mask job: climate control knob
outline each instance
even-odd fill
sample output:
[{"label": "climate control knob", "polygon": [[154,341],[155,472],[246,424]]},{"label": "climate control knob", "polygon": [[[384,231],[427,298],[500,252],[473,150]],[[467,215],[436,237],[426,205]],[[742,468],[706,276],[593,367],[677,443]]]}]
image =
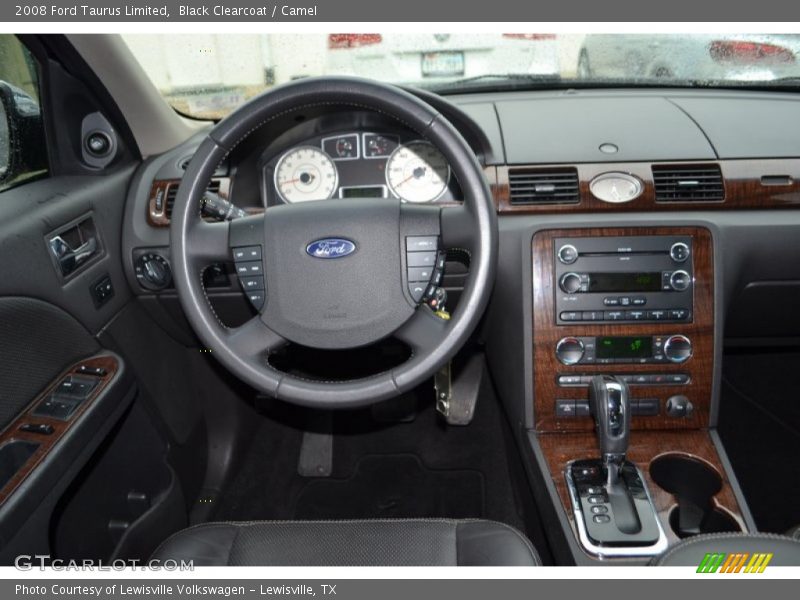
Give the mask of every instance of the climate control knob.
[{"label": "climate control knob", "polygon": [[561,289],[565,292],[571,294],[578,292],[581,287],[581,278],[579,274],[570,271],[562,276],[559,283]]},{"label": "climate control knob", "polygon": [[691,277],[688,272],[681,270],[675,270],[670,276],[669,282],[672,289],[678,291],[685,291],[691,284]]},{"label": "climate control knob", "polygon": [[664,354],[668,360],[674,363],[683,363],[691,357],[693,352],[691,340],[687,337],[682,335],[672,335],[665,341],[663,350]]},{"label": "climate control knob", "polygon": [[578,363],[583,358],[584,352],[584,344],[580,339],[573,337],[568,337],[562,339],[557,343],[555,353],[560,362],[565,365],[573,365]]}]

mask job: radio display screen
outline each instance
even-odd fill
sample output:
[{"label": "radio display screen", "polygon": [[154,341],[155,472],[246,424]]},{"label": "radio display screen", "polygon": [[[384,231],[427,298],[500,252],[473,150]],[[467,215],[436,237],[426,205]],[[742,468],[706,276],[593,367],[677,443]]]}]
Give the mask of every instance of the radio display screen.
[{"label": "radio display screen", "polygon": [[598,337],[596,343],[596,354],[597,358],[625,358],[632,359],[652,357],[652,336],[641,336],[639,337]]},{"label": "radio display screen", "polygon": [[589,292],[637,292],[660,291],[662,284],[662,276],[661,272],[636,272],[604,273],[591,273],[589,276]]}]

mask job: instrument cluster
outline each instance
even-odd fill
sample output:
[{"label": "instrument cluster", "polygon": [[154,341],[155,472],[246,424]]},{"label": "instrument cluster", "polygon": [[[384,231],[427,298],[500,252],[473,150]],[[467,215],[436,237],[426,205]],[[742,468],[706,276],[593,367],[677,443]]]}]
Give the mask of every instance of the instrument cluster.
[{"label": "instrument cluster", "polygon": [[447,161],[440,151],[427,141],[400,133],[348,131],[308,139],[281,152],[265,161],[262,166],[267,205],[345,198],[396,198],[408,203],[427,203],[460,201],[460,191]]}]

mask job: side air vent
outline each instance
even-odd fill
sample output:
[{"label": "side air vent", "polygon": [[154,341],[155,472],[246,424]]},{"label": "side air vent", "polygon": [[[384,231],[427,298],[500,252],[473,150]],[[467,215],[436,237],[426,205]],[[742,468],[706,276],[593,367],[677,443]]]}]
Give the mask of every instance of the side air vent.
[{"label": "side air vent", "polygon": [[[165,209],[165,214],[167,218],[170,218],[172,213],[173,207],[178,190],[179,184],[170,184],[167,190]],[[208,187],[208,190],[215,193],[219,193],[221,182],[216,179],[212,179]]]},{"label": "side air vent", "polygon": [[659,166],[655,165],[652,167],[654,182],[656,202],[712,202],[724,200],[724,185],[719,165],[669,165]]},{"label": "side air vent", "polygon": [[542,169],[514,168],[509,170],[509,179],[510,201],[511,205],[538,205],[561,204],[574,204],[580,202],[578,174],[576,168],[552,169]]}]

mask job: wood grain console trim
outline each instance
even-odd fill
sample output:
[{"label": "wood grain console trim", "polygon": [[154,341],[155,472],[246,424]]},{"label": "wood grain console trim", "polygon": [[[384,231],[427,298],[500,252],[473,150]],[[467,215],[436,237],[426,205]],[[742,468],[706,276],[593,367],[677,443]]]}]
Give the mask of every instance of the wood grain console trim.
[{"label": "wood grain console trim", "polygon": [[[51,382],[29,405],[22,414],[18,417],[0,433],[0,446],[15,440],[37,443],[38,447],[11,479],[0,490],[0,504],[6,501],[22,483],[45,458],[81,416],[92,404],[114,378],[119,368],[118,360],[111,356],[97,356],[83,360],[67,369]],[[78,374],[78,368],[84,366],[105,369],[105,375],[98,377],[99,382],[90,395],[77,409],[68,421],[33,415],[34,411],[41,401],[48,397],[59,383],[69,374]],[[52,426],[53,432],[48,435],[23,431],[19,428],[26,423],[40,423]]]},{"label": "wood grain console trim", "polygon": [[[150,226],[157,227],[169,227],[170,220],[166,213],[167,199],[169,193],[173,188],[177,188],[182,180],[179,179],[166,179],[162,180],[154,180],[152,184],[147,204],[147,221]],[[231,180],[227,177],[214,177],[211,181],[219,183],[219,196],[224,199],[228,200],[230,193]],[[158,199],[160,196],[162,205],[160,211],[158,207]]]},{"label": "wood grain console trim", "polygon": [[[631,389],[633,398],[659,398],[663,404],[667,394],[686,394],[694,405],[694,412],[689,418],[671,418],[663,414],[649,417],[635,416],[632,420],[632,429],[700,429],[708,426],[712,391],[714,344],[714,290],[713,247],[711,233],[703,227],[666,227],[662,228],[600,228],[540,231],[534,236],[532,246],[533,282],[533,357],[535,430],[540,431],[592,431],[593,423],[590,417],[556,418],[555,399],[588,399],[588,388],[557,386],[556,374],[633,373],[690,373],[690,384],[678,386],[636,386]],[[693,237],[694,301],[693,322],[637,323],[579,323],[567,325],[555,325],[554,239],[559,237],[638,236],[643,235],[683,235]],[[615,365],[562,365],[555,355],[556,344],[561,338],[569,336],[625,336],[683,334],[693,341],[694,356],[683,364]]]},{"label": "wood grain console trim", "polygon": [[[643,474],[661,523],[671,544],[679,540],[669,524],[669,514],[677,504],[673,495],[660,488],[652,479],[649,472],[650,463],[660,455],[677,452],[704,460],[718,472],[722,479],[722,489],[713,499],[717,507],[733,516],[743,530],[747,530],[742,514],[731,485],[713,442],[707,431],[636,431],[631,434],[627,457],[640,468]],[[537,436],[538,441],[559,497],[574,531],[572,507],[567,488],[564,471],[568,462],[574,460],[599,457],[596,434],[592,433],[548,433]]]},{"label": "wood grain console trim", "polygon": [[[558,213],[664,211],[788,208],[800,208],[800,159],[758,159],[759,160],[679,161],[659,163],[637,162],[538,165],[502,165],[485,169],[499,213],[523,214],[528,213]],[[652,165],[668,165],[697,166],[720,165],[725,189],[725,201],[707,202],[655,202],[652,170]],[[509,169],[523,168],[552,170],[566,167],[577,168],[581,202],[573,204],[511,205],[509,195]],[[598,175],[612,171],[623,172],[639,178],[645,187],[642,195],[632,201],[621,204],[606,203],[595,198],[589,190],[590,181]],[[781,180],[764,178],[786,178]]]}]

